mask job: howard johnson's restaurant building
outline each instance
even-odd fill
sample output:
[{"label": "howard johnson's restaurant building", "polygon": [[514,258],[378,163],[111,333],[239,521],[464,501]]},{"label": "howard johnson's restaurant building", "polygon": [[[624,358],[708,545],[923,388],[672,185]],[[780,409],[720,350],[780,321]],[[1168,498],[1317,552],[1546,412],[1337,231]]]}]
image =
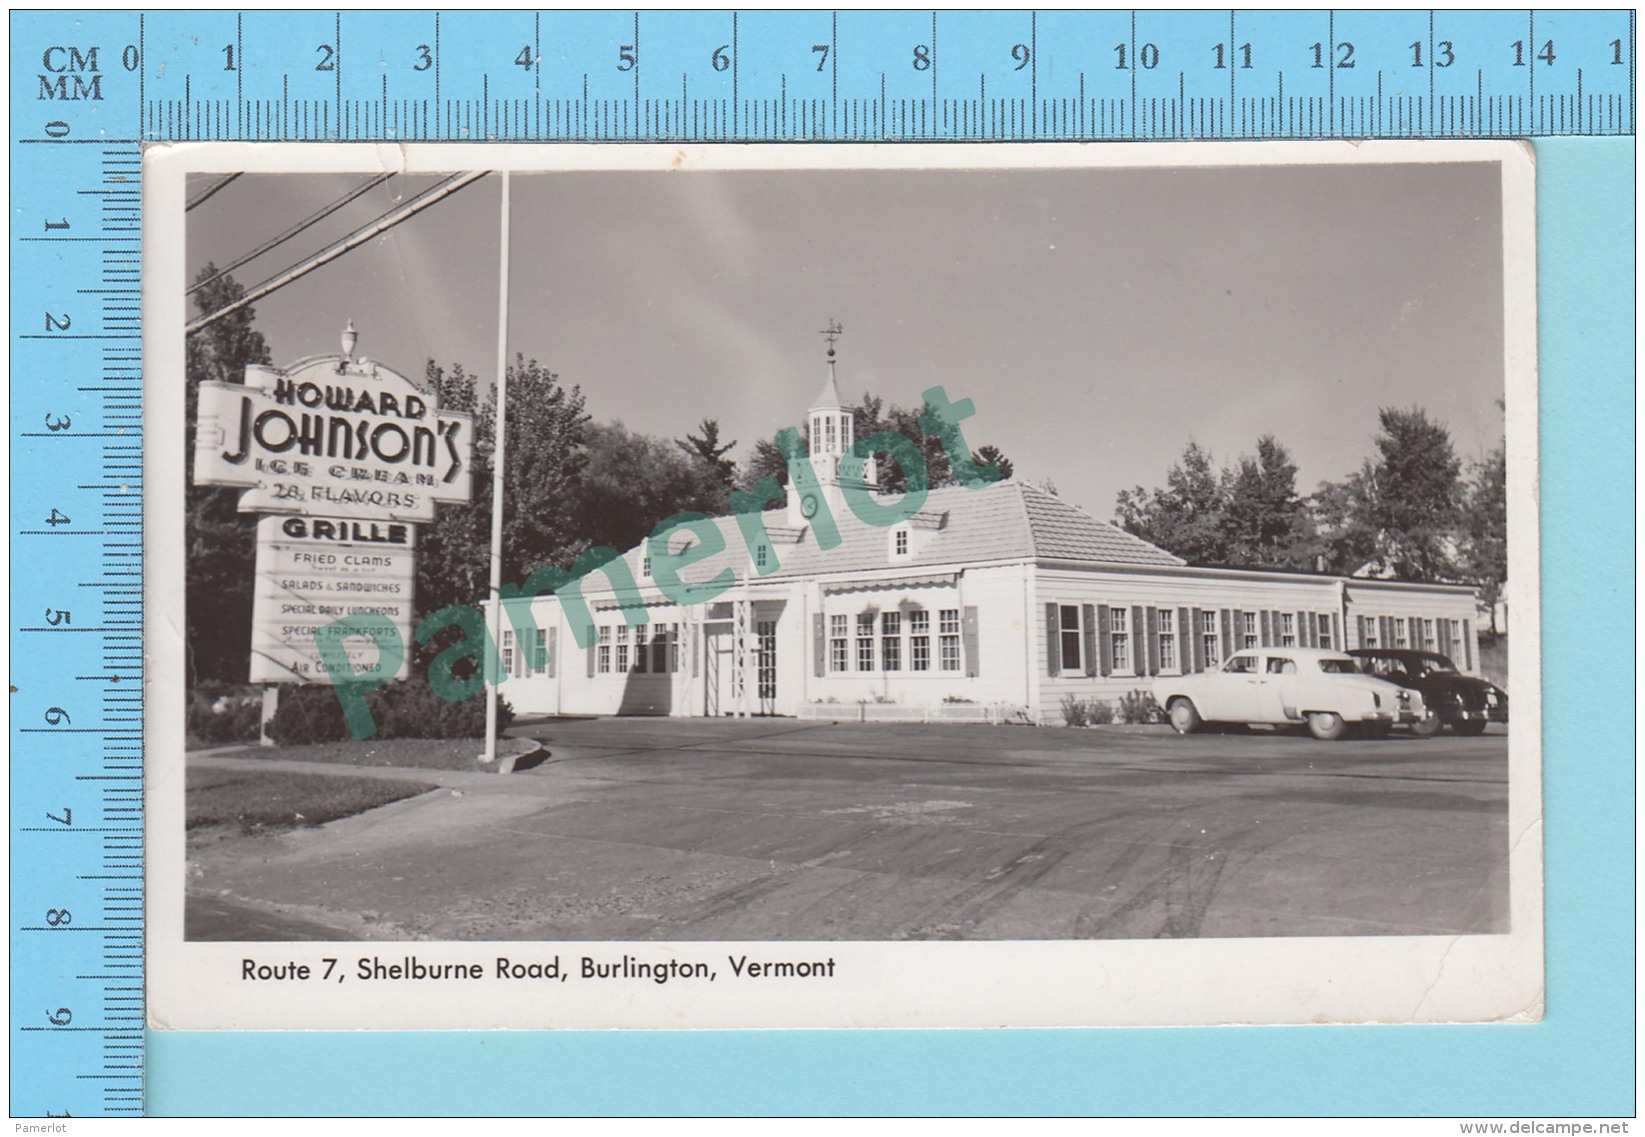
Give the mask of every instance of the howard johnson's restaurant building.
[{"label": "howard johnson's restaurant building", "polygon": [[1196,567],[1043,491],[1011,481],[931,490],[914,514],[886,527],[860,521],[846,497],[874,490],[872,462],[850,481],[852,416],[831,379],[810,411],[811,454],[794,463],[784,508],[702,521],[672,531],[666,547],[675,555],[700,542],[680,576],[687,585],[715,580],[727,586],[700,602],[678,603],[659,588],[645,543],[555,594],[506,601],[501,647],[508,699],[521,714],[749,715],[1061,722],[1061,700],[1068,695],[1116,700],[1155,675],[1204,670],[1237,649],[1264,646],[1421,648],[1446,654],[1465,672],[1478,674],[1476,595],[1473,588],[1250,569]]}]

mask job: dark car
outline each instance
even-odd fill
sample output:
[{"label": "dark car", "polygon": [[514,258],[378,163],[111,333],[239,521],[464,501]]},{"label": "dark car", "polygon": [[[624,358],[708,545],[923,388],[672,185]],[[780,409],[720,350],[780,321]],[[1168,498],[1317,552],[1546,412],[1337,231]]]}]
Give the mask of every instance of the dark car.
[{"label": "dark car", "polygon": [[1486,680],[1461,673],[1448,657],[1434,652],[1402,649],[1369,648],[1352,650],[1348,654],[1356,658],[1363,672],[1421,692],[1429,712],[1428,716],[1411,727],[1412,733],[1425,737],[1432,736],[1447,724],[1458,735],[1472,736],[1482,734],[1488,722],[1508,723],[1508,693]]}]

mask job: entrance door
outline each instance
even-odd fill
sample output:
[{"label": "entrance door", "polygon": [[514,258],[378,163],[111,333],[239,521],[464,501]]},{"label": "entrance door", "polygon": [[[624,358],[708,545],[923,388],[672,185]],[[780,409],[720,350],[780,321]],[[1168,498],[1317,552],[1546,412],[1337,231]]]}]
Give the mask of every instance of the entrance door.
[{"label": "entrance door", "polygon": [[758,713],[762,715],[775,714],[777,673],[776,658],[776,622],[768,620],[757,622],[757,645],[756,658]]},{"label": "entrance door", "polygon": [[711,627],[705,629],[704,643],[705,715],[716,716],[734,714],[736,709],[733,682],[734,668],[732,634],[729,624],[717,628]]}]

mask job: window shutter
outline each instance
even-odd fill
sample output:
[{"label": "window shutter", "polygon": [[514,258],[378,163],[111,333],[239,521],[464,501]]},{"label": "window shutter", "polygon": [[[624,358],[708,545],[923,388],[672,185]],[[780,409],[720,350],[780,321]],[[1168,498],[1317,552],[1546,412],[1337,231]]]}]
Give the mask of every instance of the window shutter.
[{"label": "window shutter", "polygon": [[587,676],[591,678],[596,674],[597,630],[594,626],[588,626],[588,646],[586,650],[586,656]]},{"label": "window shutter", "polygon": [[976,606],[965,606],[962,612],[962,636],[963,666],[968,677],[976,677],[979,673],[979,649],[978,610]]},{"label": "window shutter", "polygon": [[1272,622],[1270,610],[1262,610],[1260,614],[1260,642],[1263,647],[1272,646],[1274,639],[1272,632]]},{"label": "window shutter", "polygon": [[1423,637],[1424,624],[1421,616],[1407,618],[1410,637],[1410,646],[1417,650],[1427,650]]},{"label": "window shutter", "polygon": [[1448,657],[1452,655],[1452,642],[1451,621],[1447,618],[1441,618],[1436,621],[1437,649],[1440,653]]},{"label": "window shutter", "polygon": [[556,678],[557,660],[557,627],[552,627],[547,630],[546,644],[547,652],[546,668],[548,678]]},{"label": "window shutter", "polygon": [[1045,608],[1047,674],[1052,677],[1058,677],[1061,672],[1060,633],[1059,606],[1055,603],[1046,603]]},{"label": "window shutter", "polygon": [[1341,651],[1346,650],[1347,645],[1344,636],[1342,620],[1338,613],[1332,612],[1329,617],[1333,633],[1333,643],[1337,650]]},{"label": "window shutter", "polygon": [[817,613],[813,615],[813,655],[814,675],[822,678],[825,674],[828,647],[826,632],[826,619],[824,614]]},{"label": "window shutter", "polygon": [[1392,621],[1388,616],[1377,617],[1379,632],[1379,646],[1385,648],[1393,646]]},{"label": "window shutter", "polygon": [[1199,642],[1198,628],[1198,610],[1182,607],[1177,610],[1177,657],[1179,669],[1184,672],[1199,670],[1194,645]]},{"label": "window shutter", "polygon": [[1225,659],[1227,654],[1243,648],[1244,624],[1244,611],[1240,609],[1231,609],[1232,636],[1224,648]]},{"label": "window shutter", "polygon": [[1220,638],[1219,649],[1223,659],[1207,661],[1207,666],[1218,665],[1235,649],[1233,634],[1234,621],[1232,609],[1221,609],[1220,614],[1222,634]]},{"label": "window shutter", "polygon": [[1097,631],[1097,613],[1096,606],[1086,603],[1082,608],[1082,643],[1084,658],[1084,675],[1095,676],[1098,672]]},{"label": "window shutter", "polygon": [[1298,631],[1298,637],[1300,646],[1312,648],[1317,646],[1312,613],[1299,611],[1296,616]]},{"label": "window shutter", "polygon": [[1133,605],[1130,626],[1132,670],[1135,675],[1147,674],[1147,665],[1148,651],[1144,608],[1140,605]]},{"label": "window shutter", "polygon": [[1473,647],[1471,624],[1470,620],[1464,619],[1461,623],[1462,652],[1464,657],[1463,669],[1470,672],[1474,670]]},{"label": "window shutter", "polygon": [[1146,610],[1146,636],[1147,650],[1146,673],[1150,675],[1156,675],[1159,670],[1159,631],[1158,608],[1150,606]]},{"label": "window shutter", "polygon": [[1099,669],[1102,676],[1108,676],[1112,670],[1112,648],[1110,608],[1106,605],[1098,605],[1099,647]]}]

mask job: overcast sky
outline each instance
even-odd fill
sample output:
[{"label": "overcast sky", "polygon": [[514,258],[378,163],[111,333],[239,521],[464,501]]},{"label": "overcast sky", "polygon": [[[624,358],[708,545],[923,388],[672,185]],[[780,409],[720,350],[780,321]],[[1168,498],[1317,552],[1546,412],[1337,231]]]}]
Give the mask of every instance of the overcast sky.
[{"label": "overcast sky", "polygon": [[[850,172],[514,175],[511,346],[582,387],[593,416],[674,437],[715,416],[744,458],[755,439],[799,422],[826,377],[820,328],[841,321],[839,384],[849,399],[867,390],[906,405],[933,383],[976,402],[967,440],[1001,446],[1023,478],[1053,478],[1064,497],[1108,518],[1120,488],[1158,485],[1191,436],[1226,462],[1271,432],[1293,452],[1303,491],[1353,470],[1370,453],[1379,405],[1420,405],[1450,427],[1460,455],[1475,458],[1500,439],[1503,380],[1500,191],[1495,166],[1483,164],[1115,171],[880,173]],[[255,305],[276,365],[336,349],[345,318],[361,330],[359,351],[418,378],[428,357],[491,377],[495,369],[498,187],[489,178]],[[355,176],[246,175],[188,214],[189,270],[230,261],[366,180]],[[255,284],[433,182],[402,175],[234,275]]]}]

